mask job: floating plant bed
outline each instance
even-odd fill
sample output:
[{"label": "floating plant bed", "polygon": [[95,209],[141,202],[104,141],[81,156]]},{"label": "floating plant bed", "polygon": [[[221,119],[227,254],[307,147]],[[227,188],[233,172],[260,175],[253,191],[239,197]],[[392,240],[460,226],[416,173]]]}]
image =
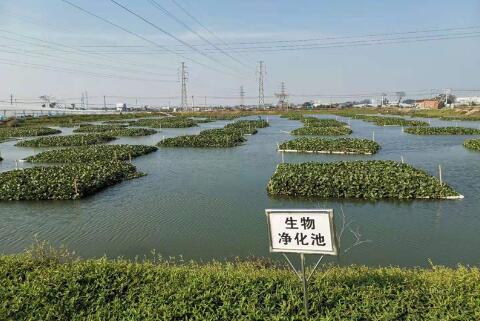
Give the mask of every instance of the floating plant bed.
[{"label": "floating plant bed", "polygon": [[179,136],[165,139],[158,143],[158,146],[163,147],[181,147],[204,148],[211,148],[234,147],[240,145],[247,140],[240,134],[203,134],[199,135],[191,135]]},{"label": "floating plant bed", "polygon": [[121,130],[127,128],[127,125],[118,125],[120,124],[112,125],[99,125],[85,124],[81,124],[79,128],[76,129],[72,132],[79,133],[95,133],[111,131],[117,130]]},{"label": "floating plant bed", "polygon": [[461,127],[409,127],[403,131],[410,134],[421,135],[480,135],[480,129]]},{"label": "floating plant bed", "polygon": [[349,198],[372,199],[458,199],[463,197],[446,184],[442,184],[438,179],[423,171],[406,164],[392,161],[353,161],[349,162],[321,163],[280,164],[268,184],[267,190],[270,195],[322,198]]},{"label": "floating plant bed", "polygon": [[323,119],[315,117],[303,117],[302,122],[308,127],[348,127],[348,124],[344,122],[338,121],[334,119]]},{"label": "floating plant bed", "polygon": [[279,151],[284,152],[316,153],[333,154],[360,154],[371,155],[377,153],[380,148],[379,144],[373,141],[365,139],[350,138],[328,139],[307,137],[303,137],[280,144]]},{"label": "floating plant bed", "polygon": [[264,128],[269,127],[269,123],[267,121],[263,120],[241,120],[232,123],[225,126],[226,129],[231,128]]},{"label": "floating plant bed", "polygon": [[480,151],[480,139],[469,139],[471,140],[467,140],[464,142],[464,146],[469,149],[473,150]]},{"label": "floating plant bed", "polygon": [[166,118],[152,119],[142,119],[137,121],[133,121],[129,122],[130,126],[146,127],[157,128],[184,128],[195,127],[199,125],[193,120],[188,118],[182,117],[164,117]]},{"label": "floating plant bed", "polygon": [[379,126],[395,126],[424,127],[429,126],[429,123],[424,121],[410,120],[398,117],[385,117],[381,116],[363,115],[355,115],[354,118],[363,120],[369,122],[371,122]]},{"label": "floating plant bed", "polygon": [[201,132],[200,131],[200,135],[221,134],[228,134],[249,135],[253,135],[257,133],[258,132],[256,128],[241,128],[230,127],[226,128],[220,128],[208,129]]},{"label": "floating plant bed", "polygon": [[56,136],[46,137],[41,137],[36,139],[30,140],[25,140],[17,143],[16,146],[23,147],[57,147],[80,146],[85,146],[90,145],[103,144],[112,141],[116,139],[115,137],[109,136],[102,134],[81,134],[77,135]]},{"label": "floating plant bed", "polygon": [[73,131],[76,133],[101,133],[108,136],[121,137],[135,137],[152,135],[158,132],[152,129],[140,128],[130,128],[126,126],[116,125],[91,125],[89,126],[83,126]]},{"label": "floating plant bed", "polygon": [[322,127],[306,126],[308,127],[304,127],[296,129],[291,132],[292,135],[301,135],[322,136],[335,136],[348,135],[352,133],[351,129],[347,127]]},{"label": "floating plant bed", "polygon": [[31,200],[62,200],[79,199],[94,194],[100,190],[116,184],[128,179],[135,178],[144,174],[137,172],[135,166],[128,163],[115,161],[108,162],[94,162],[86,164],[72,164],[60,166],[37,167],[11,171],[0,173],[0,201]]},{"label": "floating plant bed", "polygon": [[157,147],[144,145],[93,145],[91,146],[85,146],[54,150],[46,151],[33,156],[27,157],[25,161],[33,163],[84,163],[97,161],[126,160],[151,153],[157,151]]},{"label": "floating plant bed", "polygon": [[60,130],[44,127],[5,127],[0,129],[0,138],[19,137],[26,137],[43,136],[57,134],[62,132]]}]

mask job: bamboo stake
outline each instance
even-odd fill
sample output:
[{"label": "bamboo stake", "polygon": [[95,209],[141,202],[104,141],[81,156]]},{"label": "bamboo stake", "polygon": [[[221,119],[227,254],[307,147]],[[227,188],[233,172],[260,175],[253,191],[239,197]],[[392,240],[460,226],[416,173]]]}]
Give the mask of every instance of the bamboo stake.
[{"label": "bamboo stake", "polygon": [[281,154],[282,158],[282,163],[286,162],[284,160],[284,154],[283,150]]},{"label": "bamboo stake", "polygon": [[373,130],[372,137],[372,139],[375,143],[375,133]]},{"label": "bamboo stake", "polygon": [[442,168],[440,164],[438,165],[439,175],[440,184],[443,185],[442,172]]},{"label": "bamboo stake", "polygon": [[74,182],[74,191],[76,197],[78,194],[77,177],[76,179],[75,177]]},{"label": "bamboo stake", "polygon": [[402,154],[401,157],[401,163],[404,164],[404,158]]}]

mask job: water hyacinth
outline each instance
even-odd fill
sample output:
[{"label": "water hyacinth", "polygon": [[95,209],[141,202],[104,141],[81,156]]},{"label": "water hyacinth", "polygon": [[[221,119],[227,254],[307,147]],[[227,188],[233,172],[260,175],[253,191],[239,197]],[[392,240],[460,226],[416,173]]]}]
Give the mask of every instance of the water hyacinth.
[{"label": "water hyacinth", "polygon": [[91,162],[87,164],[72,164],[59,166],[37,167],[11,171],[0,173],[0,201],[33,200],[69,200],[82,198],[93,194],[106,187],[117,184],[124,180],[141,176],[143,174],[137,172],[135,166],[124,162],[112,161],[107,162]]},{"label": "water hyacinth", "polygon": [[480,129],[461,127],[409,127],[404,130],[405,133],[413,134],[418,135],[480,135]]},{"label": "water hyacinth", "polygon": [[308,127],[348,127],[348,124],[334,119],[323,119],[315,117],[304,117],[304,118],[300,120]]},{"label": "water hyacinth", "polygon": [[318,136],[336,136],[349,135],[353,132],[350,128],[346,127],[326,127],[306,126],[308,127],[304,127],[296,129],[290,132],[293,135]]},{"label": "water hyacinth", "polygon": [[312,137],[303,137],[280,144],[279,150],[286,151],[309,152],[334,153],[357,154],[376,154],[380,148],[379,144],[373,141],[365,139],[349,138],[327,139]]},{"label": "water hyacinth", "polygon": [[58,134],[62,132],[59,130],[46,127],[2,127],[0,130],[0,138],[19,137],[25,137],[42,136]]},{"label": "water hyacinth", "polygon": [[115,130],[121,130],[127,128],[127,125],[121,125],[117,124],[113,125],[101,125],[85,124],[81,124],[78,128],[73,131],[75,133],[97,133],[110,131]]},{"label": "water hyacinth", "polygon": [[464,146],[469,149],[473,150],[480,151],[480,139],[469,139],[471,140],[467,140],[464,142]]},{"label": "water hyacinth", "polygon": [[165,118],[149,119],[142,119],[137,121],[133,121],[129,122],[130,126],[144,127],[159,128],[185,128],[194,127],[198,126],[196,122],[190,118],[180,117],[163,117]]},{"label": "water hyacinth", "polygon": [[369,115],[354,115],[353,118],[360,119],[365,121],[374,123],[375,125],[382,126],[401,126],[408,127],[406,126],[417,127],[424,127],[429,126],[429,123],[424,121],[410,120],[398,117],[389,117]]},{"label": "water hyacinth", "polygon": [[76,133],[101,133],[105,135],[117,137],[132,137],[147,136],[152,135],[157,133],[157,131],[152,129],[140,128],[130,128],[125,125],[87,125],[83,126],[73,131]]},{"label": "water hyacinth", "polygon": [[17,143],[15,146],[24,147],[57,147],[80,146],[85,146],[90,145],[103,144],[115,140],[116,138],[112,136],[108,136],[103,134],[81,134],[77,135],[56,136],[46,137],[41,137],[36,139],[30,140],[25,140]]},{"label": "water hyacinth", "polygon": [[157,147],[144,145],[94,145],[90,146],[85,146],[54,150],[46,151],[33,156],[27,157],[25,160],[32,163],[78,163],[99,161],[122,160],[127,160],[154,152],[158,150]]},{"label": "water hyacinth", "polygon": [[441,184],[439,180],[425,172],[408,165],[393,161],[351,161],[349,162],[319,163],[280,164],[268,183],[267,190],[270,195],[322,198],[349,198],[372,199],[423,199],[428,198],[437,199],[462,197],[447,184]]},{"label": "water hyacinth", "polygon": [[262,120],[249,120],[245,121],[238,121],[227,125],[223,128],[204,130],[198,135],[188,135],[169,138],[165,139],[158,143],[158,146],[163,147],[184,147],[207,148],[225,148],[238,146],[247,140],[243,136],[249,134],[254,134],[257,132],[256,127],[263,128],[269,126],[267,122]]}]

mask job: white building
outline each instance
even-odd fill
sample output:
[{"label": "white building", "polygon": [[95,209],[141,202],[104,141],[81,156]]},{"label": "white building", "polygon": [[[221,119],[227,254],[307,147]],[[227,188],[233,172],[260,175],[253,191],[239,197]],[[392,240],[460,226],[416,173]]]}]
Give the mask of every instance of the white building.
[{"label": "white building", "polygon": [[119,111],[127,111],[127,104],[125,103],[117,103],[116,106],[116,110]]},{"label": "white building", "polygon": [[471,97],[457,97],[455,101],[455,104],[458,105],[480,105],[480,96],[473,96]]}]

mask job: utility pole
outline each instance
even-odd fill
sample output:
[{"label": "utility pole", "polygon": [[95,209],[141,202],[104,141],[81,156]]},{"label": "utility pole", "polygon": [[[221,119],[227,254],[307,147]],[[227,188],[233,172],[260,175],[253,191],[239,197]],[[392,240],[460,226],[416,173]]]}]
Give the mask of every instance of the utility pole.
[{"label": "utility pole", "polygon": [[382,93],[381,103],[381,107],[383,107],[386,99],[386,95],[387,97],[386,93]]},{"label": "utility pole", "polygon": [[245,93],[243,85],[240,88],[240,108],[246,107],[245,106]]},{"label": "utility pole", "polygon": [[11,94],[10,97],[10,105],[13,105],[13,94]]},{"label": "utility pole", "polygon": [[285,84],[283,81],[281,84],[281,89],[280,93],[276,93],[275,96],[279,99],[278,104],[279,107],[283,109],[284,108],[288,109],[288,97],[291,96],[287,93]]},{"label": "utility pole", "polygon": [[195,106],[194,94],[193,96],[192,94],[192,110],[194,110]]},{"label": "utility pole", "polygon": [[104,97],[104,109],[106,112],[107,109],[106,96],[104,95],[103,99]]},{"label": "utility pole", "polygon": [[86,106],[87,109],[89,109],[89,102],[88,97],[88,93],[86,90],[85,94]]},{"label": "utility pole", "polygon": [[448,99],[450,90],[449,89],[445,89],[445,107],[449,106],[448,105]]},{"label": "utility pole", "polygon": [[186,109],[188,107],[187,104],[187,74],[186,69],[185,62],[182,62],[181,65],[181,107],[182,109]]},{"label": "utility pole", "polygon": [[258,104],[258,108],[265,108],[264,86],[264,81],[266,73],[266,69],[264,63],[264,61],[259,61],[259,67],[258,71],[259,79],[259,89]]},{"label": "utility pole", "polygon": [[205,96],[204,99],[204,107],[206,111],[207,108],[207,96]]}]

